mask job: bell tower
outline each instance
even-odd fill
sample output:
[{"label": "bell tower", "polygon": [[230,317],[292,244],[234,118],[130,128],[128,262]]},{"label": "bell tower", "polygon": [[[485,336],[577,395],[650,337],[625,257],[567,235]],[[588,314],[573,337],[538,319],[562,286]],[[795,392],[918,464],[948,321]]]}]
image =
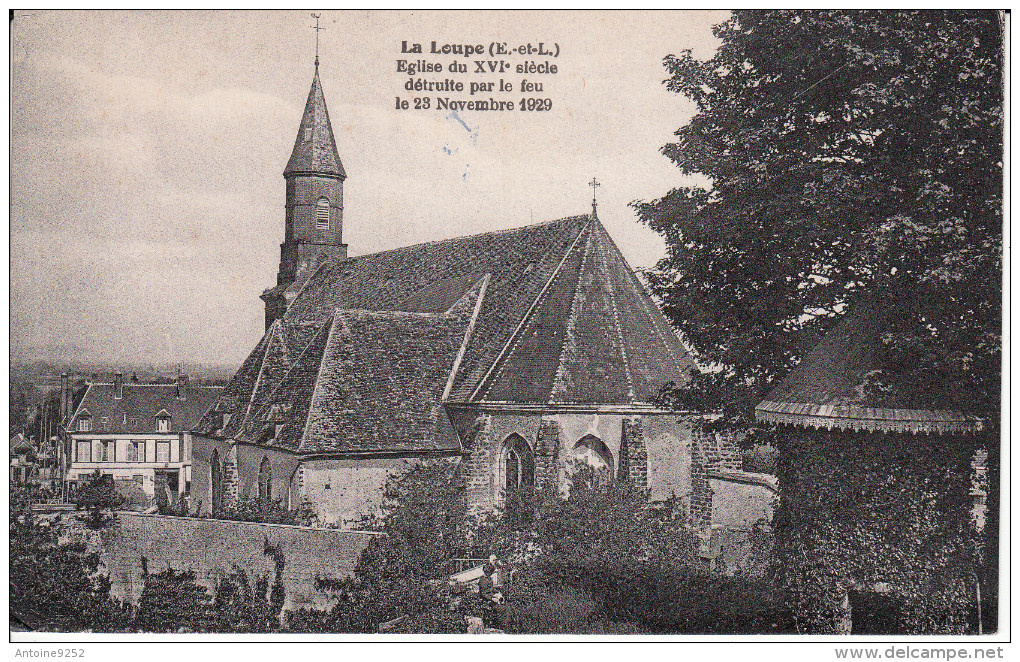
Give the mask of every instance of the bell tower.
[{"label": "bell tower", "polygon": [[314,76],[292,153],[283,174],[286,182],[285,239],[281,246],[281,256],[276,286],[267,290],[261,295],[266,307],[266,328],[283,316],[297,291],[321,262],[327,259],[347,259],[347,245],[342,243],[343,205],[343,184],[346,174],[338,153],[319,77],[319,61],[316,55]]}]

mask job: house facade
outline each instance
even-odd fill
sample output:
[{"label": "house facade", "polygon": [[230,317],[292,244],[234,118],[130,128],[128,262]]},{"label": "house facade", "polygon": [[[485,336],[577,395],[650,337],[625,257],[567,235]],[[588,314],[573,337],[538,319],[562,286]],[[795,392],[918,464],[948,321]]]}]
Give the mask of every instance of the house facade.
[{"label": "house facade", "polygon": [[125,383],[119,372],[112,383],[89,383],[83,396],[70,416],[65,431],[65,479],[71,487],[87,478],[96,471],[112,477],[122,493],[140,492],[151,498],[159,492],[172,500],[187,492],[191,478],[191,436],[188,431],[220,394],[222,387],[190,385],[186,376],[180,374],[175,384],[157,384]]}]

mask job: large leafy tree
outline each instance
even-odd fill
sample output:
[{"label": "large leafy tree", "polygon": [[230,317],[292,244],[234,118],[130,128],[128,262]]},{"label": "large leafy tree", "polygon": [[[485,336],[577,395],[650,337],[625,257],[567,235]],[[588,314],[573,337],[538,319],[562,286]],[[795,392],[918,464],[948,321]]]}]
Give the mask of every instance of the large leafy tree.
[{"label": "large leafy tree", "polygon": [[665,58],[668,88],[695,101],[699,112],[662,151],[693,181],[652,202],[635,203],[641,219],[667,239],[668,255],[647,275],[667,314],[706,362],[722,368],[697,381],[685,404],[721,405],[744,422],[760,398],[860,296],[880,296],[895,313],[883,341],[888,369],[878,385],[904,406],[943,407],[993,413],[998,412],[1001,338],[1003,99],[1001,21],[995,12],[848,11],[737,12],[714,30],[722,43],[710,61],[698,61],[688,51]]}]

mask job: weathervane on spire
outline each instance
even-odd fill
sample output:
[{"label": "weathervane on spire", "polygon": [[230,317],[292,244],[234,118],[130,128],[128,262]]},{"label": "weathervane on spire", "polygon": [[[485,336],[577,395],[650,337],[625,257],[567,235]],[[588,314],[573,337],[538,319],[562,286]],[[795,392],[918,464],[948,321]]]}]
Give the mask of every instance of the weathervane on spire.
[{"label": "weathervane on spire", "polygon": [[326,29],[326,28],[319,26],[319,21],[321,17],[321,14],[312,13],[311,16],[315,18],[316,22],[315,26],[308,26],[315,30],[316,40],[316,49],[315,66],[317,70],[319,63],[319,32]]},{"label": "weathervane on spire", "polygon": [[601,186],[601,185],[594,176],[591,181],[587,184],[593,188],[592,211],[592,217],[597,219],[597,210],[596,189]]}]

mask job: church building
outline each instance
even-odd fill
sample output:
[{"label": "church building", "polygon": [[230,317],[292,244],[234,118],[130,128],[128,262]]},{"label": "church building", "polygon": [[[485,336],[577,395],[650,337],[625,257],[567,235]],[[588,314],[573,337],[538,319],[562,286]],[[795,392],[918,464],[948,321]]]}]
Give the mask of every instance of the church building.
[{"label": "church building", "polygon": [[317,66],[292,153],[283,174],[286,182],[285,234],[276,285],[263,293],[266,333],[193,433],[192,504],[207,514],[246,498],[293,508],[309,503],[322,524],[346,526],[378,510],[387,478],[424,458],[451,458],[465,464],[468,505],[475,510],[499,509],[507,494],[528,486],[567,486],[573,461],[589,463],[608,477],[636,482],[654,499],[683,498],[699,523],[711,521],[711,473],[720,468],[739,470],[738,456],[728,440],[702,437],[691,432],[698,414],[664,410],[654,403],[662,386],[683,383],[694,361],[597,218],[595,203],[589,213],[528,226],[350,257],[343,241],[343,190],[346,176],[331,127]]}]

